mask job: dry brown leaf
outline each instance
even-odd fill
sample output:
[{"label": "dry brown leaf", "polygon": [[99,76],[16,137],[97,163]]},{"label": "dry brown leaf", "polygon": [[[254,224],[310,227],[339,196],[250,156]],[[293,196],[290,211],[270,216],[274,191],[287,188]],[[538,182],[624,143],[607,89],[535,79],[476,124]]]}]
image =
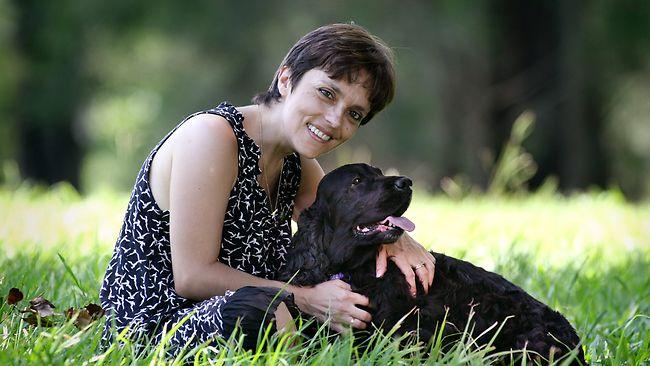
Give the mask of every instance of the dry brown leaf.
[{"label": "dry brown leaf", "polygon": [[76,319],[74,323],[76,327],[82,330],[86,328],[91,324],[93,320],[90,315],[88,311],[85,309],[80,309],[80,310]]},{"label": "dry brown leaf", "polygon": [[11,288],[8,295],[6,300],[9,305],[14,305],[18,302],[22,300],[24,296],[22,292],[19,289],[15,288]]},{"label": "dry brown leaf", "polygon": [[105,311],[101,306],[96,304],[91,303],[87,305],[86,304],[85,308],[93,319],[94,320],[101,318],[105,313]]},{"label": "dry brown leaf", "polygon": [[49,327],[53,326],[52,317],[57,314],[54,311],[55,307],[50,301],[46,299],[41,296],[39,296],[29,301],[30,305],[29,307],[22,311],[22,313],[29,313],[22,319],[29,324],[35,326]]},{"label": "dry brown leaf", "polygon": [[54,310],[55,306],[48,300],[42,297],[43,296],[39,296],[29,301],[30,303],[29,309],[37,313],[42,317],[50,316],[55,314]]},{"label": "dry brown leaf", "polygon": [[94,321],[100,318],[104,315],[105,311],[98,305],[92,303],[87,305],[83,308],[77,310],[73,308],[69,308],[65,313],[66,317],[70,319],[76,316],[74,321],[74,325],[78,328],[82,330],[86,328]]}]

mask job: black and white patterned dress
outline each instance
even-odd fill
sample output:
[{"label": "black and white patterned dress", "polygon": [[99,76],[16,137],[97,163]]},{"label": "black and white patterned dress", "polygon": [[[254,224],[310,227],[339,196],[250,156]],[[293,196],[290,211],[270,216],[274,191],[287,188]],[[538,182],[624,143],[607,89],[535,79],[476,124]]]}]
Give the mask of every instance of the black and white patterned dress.
[{"label": "black and white patterned dress", "polygon": [[[193,114],[185,119],[152,150],[139,171],[120,233],[100,290],[100,301],[108,315],[103,337],[105,343],[111,340],[111,326],[113,322],[118,333],[128,326],[135,336],[145,335],[159,340],[164,327],[168,330],[185,317],[190,315],[170,340],[170,346],[192,346],[229,333],[240,312],[246,305],[266,309],[272,297],[276,289],[261,294],[254,288],[245,288],[199,302],[184,298],[175,292],[170,250],[169,223],[169,212],[159,208],[152,196],[149,183],[149,172],[152,160],[159,148],[180,125],[197,114],[208,113],[221,116],[229,122],[237,139],[238,149],[238,172],[236,181],[230,193],[223,226],[222,242],[213,245],[221,245],[219,261],[233,268],[267,279],[273,279],[286,262],[285,255],[291,241],[290,219],[293,211],[293,205],[300,181],[300,156],[296,153],[285,156],[278,186],[277,212],[270,212],[267,194],[258,182],[260,149],[244,130],[242,113],[225,101],[215,108]],[[276,307],[279,301],[290,300],[289,294],[273,300],[272,309]]]}]

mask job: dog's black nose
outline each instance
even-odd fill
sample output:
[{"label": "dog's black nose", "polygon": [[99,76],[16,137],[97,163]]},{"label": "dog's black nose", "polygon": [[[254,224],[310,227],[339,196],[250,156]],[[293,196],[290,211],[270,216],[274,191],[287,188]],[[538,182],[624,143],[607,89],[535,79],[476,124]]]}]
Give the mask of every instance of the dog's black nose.
[{"label": "dog's black nose", "polygon": [[399,190],[404,190],[409,189],[412,185],[412,180],[406,177],[399,177],[394,183],[395,188]]}]

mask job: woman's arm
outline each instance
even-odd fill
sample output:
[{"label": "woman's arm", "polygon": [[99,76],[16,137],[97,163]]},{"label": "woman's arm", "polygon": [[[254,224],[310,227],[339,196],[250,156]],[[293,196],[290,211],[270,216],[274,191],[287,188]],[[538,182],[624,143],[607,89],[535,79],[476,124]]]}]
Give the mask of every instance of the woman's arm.
[{"label": "woman's arm", "polygon": [[195,300],[203,300],[216,295],[223,295],[227,289],[234,290],[246,285],[269,286],[270,282],[231,268],[218,262],[223,225],[228,199],[237,175],[237,142],[233,132],[227,121],[221,117],[209,114],[201,114],[187,121],[175,134],[173,142],[169,188],[170,233],[172,264],[176,292],[180,295]]},{"label": "woman's arm", "polygon": [[301,158],[301,177],[300,186],[294,201],[294,209],[292,219],[297,222],[300,214],[304,209],[309,207],[314,202],[318,185],[324,175],[324,171],[316,160],[316,159]]}]

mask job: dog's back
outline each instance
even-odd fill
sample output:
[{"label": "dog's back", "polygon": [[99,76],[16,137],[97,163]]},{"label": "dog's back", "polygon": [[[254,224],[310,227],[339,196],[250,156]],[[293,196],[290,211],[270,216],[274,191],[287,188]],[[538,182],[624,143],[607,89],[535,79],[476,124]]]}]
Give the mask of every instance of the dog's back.
[{"label": "dog's back", "polygon": [[[497,351],[520,350],[524,349],[535,352],[547,358],[554,353],[554,360],[577,348],[580,341],[573,327],[560,313],[551,309],[499,275],[485,270],[465,261],[437,253],[431,253],[436,257],[435,278],[426,296],[418,283],[418,297],[410,297],[406,280],[395,264],[389,262],[389,268],[384,278],[374,279],[374,264],[361,268],[350,274],[349,279],[354,290],[370,298],[371,304],[369,308],[375,325],[387,331],[412,310],[411,315],[402,320],[398,333],[417,331],[420,339],[430,339],[446,318],[444,334],[448,343],[456,340],[467,329],[478,345],[486,344],[498,333],[492,344]],[[584,364],[584,354],[579,347],[576,359]]]}]

